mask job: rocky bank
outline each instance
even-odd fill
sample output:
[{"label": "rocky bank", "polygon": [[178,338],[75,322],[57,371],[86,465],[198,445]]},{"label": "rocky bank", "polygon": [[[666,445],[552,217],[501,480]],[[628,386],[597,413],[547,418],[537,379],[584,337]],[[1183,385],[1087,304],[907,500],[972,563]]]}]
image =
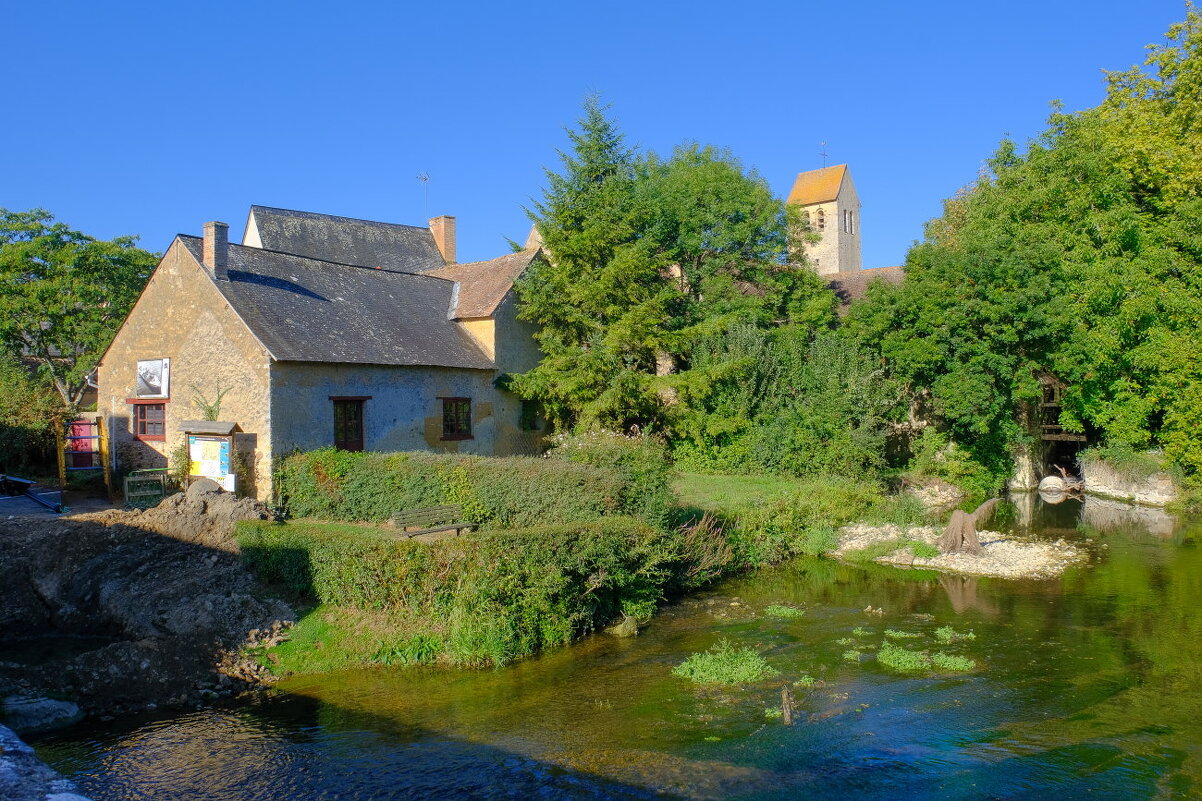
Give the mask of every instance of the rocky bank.
[{"label": "rocky bank", "polygon": [[[66,519],[38,517],[0,521],[0,697],[33,698],[48,696],[72,700],[88,715],[113,715],[165,706],[193,705],[249,686],[259,677],[253,668],[240,663],[235,654],[243,644],[276,638],[293,620],[292,610],[281,601],[260,596],[251,575],[241,566],[232,537],[233,523],[240,519],[266,518],[268,510],[253,501],[236,499],[205,480],[146,512],[105,511]],[[29,664],[9,657],[34,639],[96,638],[101,647]]]}]

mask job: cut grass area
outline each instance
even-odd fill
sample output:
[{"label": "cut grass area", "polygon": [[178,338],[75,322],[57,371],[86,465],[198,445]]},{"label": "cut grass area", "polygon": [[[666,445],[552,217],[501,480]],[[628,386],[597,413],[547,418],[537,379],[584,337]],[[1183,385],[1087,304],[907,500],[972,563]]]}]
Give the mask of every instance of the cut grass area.
[{"label": "cut grass area", "polygon": [[[423,632],[409,616],[403,614],[345,608],[328,605],[318,605],[304,614],[290,630],[288,639],[271,649],[261,649],[254,653],[259,661],[278,675],[327,673],[372,664],[431,662],[442,649],[440,639]],[[434,641],[439,645],[433,653],[429,647]],[[405,659],[408,654],[425,658]]]},{"label": "cut grass area", "polygon": [[691,473],[678,473],[671,482],[681,505],[718,513],[733,514],[743,509],[772,501],[802,491],[809,482],[805,480],[779,476],[713,475]]}]

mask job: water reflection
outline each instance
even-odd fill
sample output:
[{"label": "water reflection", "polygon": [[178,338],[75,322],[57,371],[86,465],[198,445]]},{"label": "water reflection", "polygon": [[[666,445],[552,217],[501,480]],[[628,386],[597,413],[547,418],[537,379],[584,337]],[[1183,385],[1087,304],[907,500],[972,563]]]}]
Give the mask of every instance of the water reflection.
[{"label": "water reflection", "polygon": [[[1202,766],[1202,555],[1194,545],[1199,526],[1175,522],[1171,537],[1136,513],[1107,528],[1068,504],[1046,507],[1036,502],[1014,510],[1014,526],[1029,534],[1078,540],[1096,556],[1053,581],[1012,581],[806,560],[727,583],[670,607],[637,639],[594,637],[574,647],[498,671],[366,670],[287,682],[275,696],[242,708],[208,711],[118,728],[76,730],[41,743],[41,754],[99,799],[484,797],[647,797],[662,793],[698,798],[1080,797],[1137,798],[1187,796],[1199,790]],[[756,647],[782,675],[775,681],[738,690],[699,690],[670,675],[672,666],[723,637]],[[980,668],[965,675],[908,677],[888,673],[870,658],[888,629],[917,635],[909,647],[947,650],[975,660]],[[794,688],[803,722],[787,729],[764,715],[779,699],[779,686],[805,675],[820,680],[815,688]],[[803,606],[805,616],[783,622],[762,613],[773,602]],[[933,633],[945,624],[976,638],[941,646]]]}]

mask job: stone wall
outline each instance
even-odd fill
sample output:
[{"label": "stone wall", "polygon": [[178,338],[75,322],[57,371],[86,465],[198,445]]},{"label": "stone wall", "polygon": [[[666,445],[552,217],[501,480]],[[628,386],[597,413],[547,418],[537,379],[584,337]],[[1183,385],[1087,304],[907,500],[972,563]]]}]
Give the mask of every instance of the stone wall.
[{"label": "stone wall", "polygon": [[[99,392],[98,411],[104,415],[112,433],[112,446],[117,470],[167,466],[170,454],[181,444],[180,421],[201,419],[201,411],[192,399],[197,391],[211,401],[220,389],[228,390],[221,403],[221,419],[237,422],[243,431],[237,443],[256,475],[269,476],[272,455],[267,435],[270,417],[268,383],[270,356],[228,305],[203,266],[177,241],[170,247],[132,311],[103,358],[98,373]],[[170,358],[169,398],[165,399],[166,433],[163,441],[146,441],[133,436],[133,406],[126,400],[135,396],[136,365],[139,360]],[[250,493],[261,498],[269,498],[270,486],[250,486]]]},{"label": "stone wall", "polygon": [[[494,314],[496,351],[495,358],[499,374],[527,372],[537,366],[542,356],[534,337],[535,327],[531,323],[517,319],[518,301],[515,292],[511,289]],[[497,426],[494,456],[540,454],[547,427],[546,421],[539,419],[537,431],[523,430],[520,425],[522,405],[520,399],[508,392],[497,391],[496,404]]]},{"label": "stone wall", "polygon": [[1179,499],[1178,489],[1172,477],[1168,473],[1162,472],[1155,473],[1145,478],[1134,478],[1124,475],[1104,461],[1094,459],[1083,461],[1081,465],[1085,493],[1150,506],[1164,506]]},{"label": "stone wall", "polygon": [[[364,397],[364,449],[371,451],[429,450],[493,455],[497,437],[499,392],[493,386],[494,373],[489,370],[472,370],[436,367],[396,367],[369,365],[277,362],[271,368],[272,438],[280,455],[296,450],[306,451],[333,445],[334,427],[332,397]],[[463,397],[472,399],[472,439],[442,440],[443,397]],[[503,402],[501,411],[517,421],[516,412]]]}]

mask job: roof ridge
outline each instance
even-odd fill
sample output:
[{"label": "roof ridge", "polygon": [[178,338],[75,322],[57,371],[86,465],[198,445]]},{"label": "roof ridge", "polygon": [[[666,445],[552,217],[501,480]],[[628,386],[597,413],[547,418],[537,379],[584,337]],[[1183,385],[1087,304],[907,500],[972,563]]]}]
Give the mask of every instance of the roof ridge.
[{"label": "roof ridge", "polygon": [[429,226],[413,225],[376,220],[300,210],[266,206],[258,204],[252,204],[250,208],[252,214],[255,209],[261,209],[267,211],[284,212],[288,214],[317,218],[365,223],[426,231],[430,230]]},{"label": "roof ridge", "polygon": [[[452,280],[431,274],[442,268],[421,272],[411,272],[381,267],[373,267],[333,261],[305,255],[230,242],[229,247],[250,251],[270,253],[334,266],[365,270],[375,273],[383,273],[428,278],[441,281],[448,281]],[[177,237],[203,241],[203,237],[190,234],[177,234]]]}]

